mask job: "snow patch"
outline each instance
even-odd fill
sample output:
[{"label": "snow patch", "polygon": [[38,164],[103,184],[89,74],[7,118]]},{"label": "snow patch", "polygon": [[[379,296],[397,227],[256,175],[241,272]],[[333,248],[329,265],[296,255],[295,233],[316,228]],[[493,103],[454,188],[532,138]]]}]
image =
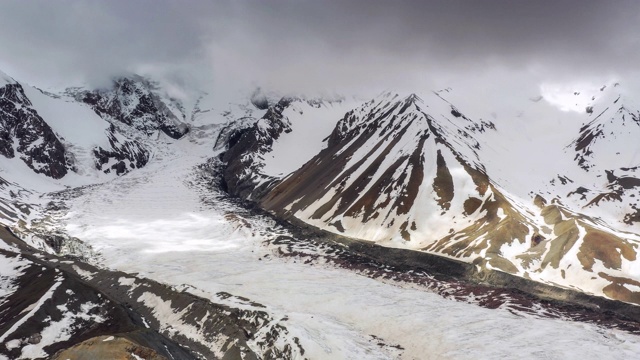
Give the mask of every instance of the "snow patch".
[{"label": "snow patch", "polygon": [[21,358],[29,359],[33,358],[46,357],[49,355],[43,350],[47,346],[70,339],[75,334],[75,324],[80,320],[101,323],[107,320],[98,314],[88,314],[94,309],[100,305],[89,302],[81,305],[80,312],[76,314],[68,311],[65,305],[60,305],[56,307],[63,312],[63,316],[61,320],[52,322],[40,334],[42,338],[38,344],[29,344],[22,348]]},{"label": "snow patch", "polygon": [[51,287],[36,303],[30,311],[19,320],[9,329],[5,333],[0,336],[0,342],[2,342],[10,335],[18,329],[23,324],[37,312],[40,307],[48,300],[52,298],[54,291],[61,285],[62,279],[58,278],[57,280]]},{"label": "snow patch", "polygon": [[73,270],[79,275],[84,278],[88,280],[91,280],[96,274],[96,273],[89,271],[81,269],[80,267],[76,265],[72,265]]}]

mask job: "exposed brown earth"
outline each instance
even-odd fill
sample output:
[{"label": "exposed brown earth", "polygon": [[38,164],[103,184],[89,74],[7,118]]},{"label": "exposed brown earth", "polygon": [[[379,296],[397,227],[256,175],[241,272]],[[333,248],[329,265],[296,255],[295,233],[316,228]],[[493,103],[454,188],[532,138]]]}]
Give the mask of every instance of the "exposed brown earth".
[{"label": "exposed brown earth", "polygon": [[437,171],[433,186],[434,189],[438,197],[437,200],[440,207],[444,210],[449,210],[451,201],[454,196],[454,190],[453,179],[440,150],[437,150]]},{"label": "exposed brown earth", "polygon": [[605,267],[612,269],[620,269],[622,264],[622,257],[630,261],[636,260],[636,249],[625,241],[613,235],[605,233],[601,231],[593,229],[586,234],[583,241],[578,258],[585,269],[591,270],[594,264],[596,259],[602,261]]},{"label": "exposed brown earth", "polygon": [[[480,249],[486,249],[485,256],[485,261],[494,267],[509,273],[517,273],[517,268],[508,260],[503,258],[500,251],[501,246],[505,243],[509,243],[527,238],[530,231],[527,226],[528,222],[520,213],[513,209],[500,193],[494,187],[489,186],[494,194],[493,198],[485,201],[473,201],[471,205],[478,205],[481,211],[485,213],[484,217],[467,227],[457,232],[445,236],[424,249],[428,251],[442,253],[456,257],[468,257],[479,253]],[[497,214],[500,209],[507,216],[502,220]],[[482,176],[477,176],[473,179],[479,181],[479,186],[483,185]],[[500,239],[500,241],[491,241],[491,239]],[[471,245],[481,240],[477,245]]]},{"label": "exposed brown earth", "polygon": [[123,337],[105,336],[99,336],[84,341],[60,352],[53,356],[52,360],[92,360],[99,359],[122,360],[136,360],[140,358],[147,360],[166,360],[167,358],[158,354],[156,351],[136,344]]},{"label": "exposed brown earth", "polygon": [[465,215],[470,215],[476,212],[478,208],[482,205],[482,200],[475,197],[471,197],[465,201],[464,204],[464,211]]}]

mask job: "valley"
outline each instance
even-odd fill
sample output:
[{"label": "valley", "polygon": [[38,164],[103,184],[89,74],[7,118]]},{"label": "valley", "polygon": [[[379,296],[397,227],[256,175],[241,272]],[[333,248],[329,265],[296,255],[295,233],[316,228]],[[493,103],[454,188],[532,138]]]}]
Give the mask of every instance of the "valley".
[{"label": "valley", "polygon": [[[471,119],[437,93],[427,99],[386,93],[372,100],[281,98],[267,99],[268,107],[254,105],[249,97],[215,108],[204,95],[187,103],[169,99],[147,80],[130,86],[138,90],[100,93],[128,106],[104,111],[78,99],[82,91],[56,98],[32,88],[23,92],[40,101],[11,98],[11,106],[39,115],[57,138],[33,132],[23,142],[32,148],[47,143],[64,145],[59,165],[68,173],[61,177],[27,158],[16,145],[14,158],[0,157],[0,221],[10,230],[2,231],[3,278],[0,301],[2,356],[6,358],[41,358],[91,350],[105,355],[112,340],[114,351],[152,358],[307,359],[553,358],[631,358],[640,351],[640,312],[637,305],[635,257],[638,237],[631,227],[580,213],[560,195],[523,198],[491,180],[486,139],[501,129],[499,123]],[[81,133],[63,125],[69,110],[92,122]],[[63,320],[70,326],[67,335],[50,335]],[[589,242],[588,232],[600,234],[606,241]],[[167,118],[179,132],[165,130]],[[157,117],[158,108],[173,114]],[[550,344],[540,338],[563,339]],[[42,283],[28,283],[35,275]],[[303,145],[307,150],[290,155]]]}]

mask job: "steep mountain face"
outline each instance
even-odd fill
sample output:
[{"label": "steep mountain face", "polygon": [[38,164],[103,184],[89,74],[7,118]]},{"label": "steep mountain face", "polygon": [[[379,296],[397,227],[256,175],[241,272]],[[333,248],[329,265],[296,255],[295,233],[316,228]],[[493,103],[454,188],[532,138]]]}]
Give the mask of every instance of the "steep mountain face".
[{"label": "steep mountain face", "polygon": [[[577,288],[590,293],[603,294],[611,298],[633,303],[640,304],[640,284],[637,280],[640,264],[637,260],[637,253],[640,246],[640,235],[616,230],[599,220],[575,212],[559,204],[544,205],[540,204],[545,223],[554,229],[547,248],[533,247],[526,255],[532,255],[521,264],[527,265],[527,261],[541,261],[538,266],[540,271],[531,271],[530,276],[537,279],[549,280],[554,283]],[[541,255],[535,255],[536,251]]]},{"label": "steep mountain face", "polygon": [[[415,95],[404,97],[388,93],[347,112],[325,140],[325,146],[305,163],[284,174],[265,174],[271,154],[282,136],[296,136],[282,115],[292,103],[284,101],[269,109],[266,116],[234,138],[222,159],[227,162],[225,177],[230,192],[256,202],[262,207],[286,219],[294,219],[331,232],[384,245],[425,251],[474,263],[481,269],[495,269],[544,282],[571,287],[625,301],[640,303],[633,274],[637,272],[636,253],[640,240],[636,234],[617,231],[599,219],[581,214],[556,199],[549,203],[543,197],[522,201],[491,181],[481,161],[482,146],[475,136],[497,128],[492,122],[472,120],[445,98],[447,91],[432,94],[426,102]],[[619,187],[629,187],[636,183],[626,177],[616,177],[609,172],[609,181]]]},{"label": "steep mountain face", "polygon": [[72,95],[75,99],[88,105],[102,118],[111,124],[107,134],[109,146],[105,148],[101,147],[94,148],[95,164],[97,169],[106,173],[114,173],[121,175],[133,169],[143,167],[149,160],[149,150],[138,138],[150,137],[161,132],[174,139],[179,139],[189,131],[189,127],[184,121],[186,117],[181,103],[176,100],[171,101],[163,100],[155,90],[153,83],[146,79],[139,76],[116,78],[111,89],[87,90],[73,88],[67,90],[67,94]]},{"label": "steep mountain face", "polygon": [[190,130],[186,122],[186,112],[181,102],[161,95],[150,81],[138,76],[115,79],[111,89],[89,90],[78,88],[71,88],[60,94],[49,93],[17,82],[3,74],[0,89],[0,139],[0,154],[8,158],[20,157],[34,172],[44,174],[55,179],[61,179],[70,172],[85,175],[96,171],[110,175],[121,175],[146,165],[154,151],[159,134],[164,134],[172,139],[180,139]]},{"label": "steep mountain face", "polygon": [[585,109],[591,120],[580,129],[579,136],[569,145],[575,150],[575,160],[585,171],[596,170],[603,167],[614,165],[631,167],[638,163],[638,154],[634,151],[622,152],[616,144],[628,144],[640,135],[640,112],[638,106],[622,90],[620,85],[616,83],[613,87],[602,86],[600,93],[592,96],[592,103]]},{"label": "steep mountain face", "polygon": [[222,129],[216,147],[229,149],[220,156],[226,164],[224,172],[225,186],[231,194],[250,199],[259,199],[278,179],[301,166],[322,148],[324,138],[329,136],[335,124],[353,103],[342,98],[326,99],[308,99],[292,97],[285,97],[268,108],[260,119],[249,116],[234,121]]},{"label": "steep mountain face", "polygon": [[[291,131],[281,115],[290,102],[282,102],[272,109],[252,128],[247,128],[239,139],[233,141],[223,160],[229,162],[225,173],[230,192],[257,201],[265,208],[288,218],[293,217],[320,228],[351,237],[373,241],[386,245],[418,249],[425,248],[452,256],[472,258],[482,255],[500,267],[515,271],[515,267],[500,255],[500,246],[518,239],[523,242],[538,231],[507,199],[490,181],[479,161],[477,151],[482,147],[471,134],[496,129],[490,122],[477,123],[466,117],[437,93],[432,94],[428,105],[414,94],[404,98],[396,94],[386,93],[345,114],[325,140],[325,148],[292,173],[268,177],[261,172],[265,166],[259,159],[269,158],[269,153],[282,134]],[[490,243],[488,235],[500,228],[502,241]],[[238,181],[237,173],[247,175]],[[459,241],[464,231],[466,242]]]},{"label": "steep mountain face", "polygon": [[603,86],[597,94],[591,97],[591,103],[586,110],[587,122],[580,128],[578,136],[569,144],[566,151],[573,154],[573,158],[579,169],[568,169],[550,182],[558,198],[591,216],[600,217],[611,223],[629,230],[633,230],[633,225],[640,221],[640,213],[638,209],[640,197],[640,177],[638,173],[640,161],[640,154],[637,149],[630,148],[627,144],[633,144],[640,135],[640,109],[630,96],[626,95],[624,87],[616,83],[612,86]]},{"label": "steep mountain face", "polygon": [[115,127],[111,125],[107,134],[108,141],[110,146],[106,149],[99,146],[93,149],[93,154],[95,158],[95,168],[107,174],[113,172],[118,175],[124,174],[133,169],[140,168],[146,165],[149,159],[149,150],[144,147],[139,141],[130,140],[118,133]]},{"label": "steep mountain face", "polygon": [[248,125],[234,124],[227,138],[228,150],[222,156],[222,160],[227,164],[224,175],[226,187],[232,194],[247,198],[252,198],[261,193],[265,183],[267,187],[274,179],[262,173],[263,164],[260,160],[260,155],[268,152],[273,144],[274,140],[278,139],[282,133],[291,131],[288,122],[282,113],[291,103],[292,99],[284,98],[275,105],[269,108],[264,116],[256,122],[252,121]]},{"label": "steep mountain face", "polygon": [[72,165],[66,155],[65,148],[51,128],[42,118],[33,107],[31,102],[25,94],[22,86],[7,76],[0,73],[0,154],[8,158],[13,158],[17,156],[29,166],[34,172],[46,175],[55,179],[59,179],[66,175],[68,170],[72,169]]},{"label": "steep mountain face", "polygon": [[[185,135],[189,130],[184,120],[184,116],[176,107],[181,105],[177,102],[170,104],[165,104],[159,95],[155,93],[151,82],[138,76],[120,78],[115,80],[111,89],[101,90],[87,90],[69,89],[68,92],[73,94],[76,99],[89,105],[99,115],[103,118],[109,118],[113,121],[118,121],[131,127],[149,136],[153,135],[157,131],[161,131],[172,138],[177,139]],[[176,114],[182,115],[180,119]]]},{"label": "steep mountain face", "polygon": [[[413,247],[419,247],[423,239],[443,236],[453,229],[476,220],[476,211],[492,194],[486,176],[482,171],[471,166],[452,145],[453,141],[466,143],[466,139],[450,133],[422,110],[423,103],[415,94],[402,99],[392,94],[386,94],[381,97],[347,113],[327,140],[327,147],[302,167],[276,186],[260,203],[269,210],[286,209],[287,213],[313,224],[328,227],[346,235],[378,242],[412,243]],[[448,135],[456,139],[450,141]]]}]

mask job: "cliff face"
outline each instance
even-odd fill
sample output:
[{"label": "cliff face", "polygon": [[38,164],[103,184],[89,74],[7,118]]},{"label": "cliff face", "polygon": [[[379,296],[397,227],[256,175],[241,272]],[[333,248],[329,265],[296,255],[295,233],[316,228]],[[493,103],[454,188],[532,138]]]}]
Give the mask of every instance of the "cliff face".
[{"label": "cliff face", "polygon": [[71,163],[67,158],[65,148],[51,128],[32,106],[31,101],[27,98],[21,85],[16,82],[4,84],[0,89],[0,154],[8,158],[13,158],[17,156],[35,172],[57,179],[63,178],[72,167]]}]

